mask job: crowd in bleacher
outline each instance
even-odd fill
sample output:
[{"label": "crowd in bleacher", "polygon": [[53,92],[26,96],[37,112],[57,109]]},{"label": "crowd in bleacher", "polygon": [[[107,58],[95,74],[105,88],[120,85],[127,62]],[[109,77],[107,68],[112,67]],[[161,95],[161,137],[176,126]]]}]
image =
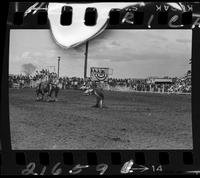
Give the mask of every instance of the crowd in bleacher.
[{"label": "crowd in bleacher", "polygon": [[172,83],[150,83],[149,84],[148,79],[109,79],[108,82],[109,86],[114,87],[118,87],[118,86],[126,88],[129,88],[136,91],[153,92],[163,92],[174,93],[172,92],[181,93],[191,93],[191,77],[189,76],[185,76],[181,78],[173,78]]},{"label": "crowd in bleacher", "polygon": [[[117,87],[128,88],[135,91],[154,92],[183,93],[191,93],[191,74],[189,71],[184,77],[180,78],[173,78],[173,82],[169,84],[156,84],[150,83],[149,84],[148,79],[126,79],[108,78],[107,82],[105,82],[108,86],[112,88]],[[53,72],[51,73],[50,74],[48,70],[43,70],[39,71],[35,71],[37,72],[33,75],[28,76],[20,74],[21,75],[9,75],[9,86],[10,88],[15,87],[20,88],[29,87],[33,87],[32,83],[45,76],[46,75],[57,75],[57,74]],[[85,79],[77,77],[59,77],[59,84],[61,89],[80,89],[89,88],[92,83],[91,79],[89,78]]]}]

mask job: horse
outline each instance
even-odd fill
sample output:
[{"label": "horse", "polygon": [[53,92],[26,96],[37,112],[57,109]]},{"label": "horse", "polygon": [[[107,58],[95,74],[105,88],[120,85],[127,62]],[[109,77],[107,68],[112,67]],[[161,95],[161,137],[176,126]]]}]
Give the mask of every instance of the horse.
[{"label": "horse", "polygon": [[[44,96],[48,97],[45,99],[48,101],[58,101],[57,100],[57,98],[59,90],[58,83],[59,83],[58,79],[54,79],[50,80],[49,78],[44,79],[44,77],[42,80],[38,82],[38,84],[36,88],[36,94],[37,98],[36,99],[37,101],[44,100]],[[52,94],[54,91],[54,95],[55,99],[53,100],[52,99]],[[38,96],[41,95],[41,97]]]},{"label": "horse", "polygon": [[[50,97],[49,94],[50,93],[49,88],[50,90],[48,83],[46,82],[43,82],[39,83],[36,87],[36,94],[37,98],[36,99],[37,101],[44,100],[44,96],[46,96],[48,99]],[[41,94],[41,98],[40,96]]]}]

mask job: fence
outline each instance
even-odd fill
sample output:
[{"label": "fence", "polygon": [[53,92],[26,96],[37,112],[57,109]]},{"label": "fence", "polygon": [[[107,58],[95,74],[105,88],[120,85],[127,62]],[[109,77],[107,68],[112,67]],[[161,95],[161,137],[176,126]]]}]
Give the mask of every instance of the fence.
[{"label": "fence", "polygon": [[157,91],[151,90],[147,91],[149,90],[140,91],[136,89],[134,89],[131,87],[121,86],[117,86],[113,87],[113,86],[106,85],[103,89],[109,91],[113,91],[128,92],[132,92],[145,93],[149,93],[164,94],[182,94],[186,95],[191,94],[191,92],[187,92],[173,91],[169,91],[163,90],[161,89]]}]

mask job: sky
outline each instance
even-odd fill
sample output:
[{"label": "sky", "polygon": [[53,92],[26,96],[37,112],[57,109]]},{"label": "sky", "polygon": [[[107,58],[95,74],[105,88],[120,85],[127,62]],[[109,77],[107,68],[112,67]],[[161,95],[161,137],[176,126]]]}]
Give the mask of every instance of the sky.
[{"label": "sky", "polygon": [[[88,64],[87,75],[90,76],[90,67],[109,67],[114,73],[109,77],[118,78],[146,78],[152,76],[162,77],[166,76],[173,77],[182,77],[187,71],[191,69],[191,65],[189,63],[189,59],[191,59],[191,48],[192,30],[135,30],[119,30],[106,30],[96,38],[89,41],[88,56]],[[38,69],[45,68],[48,66],[55,66],[57,72],[57,57],[61,56],[60,67],[60,76],[77,77],[83,77],[84,73],[84,58],[85,44],[71,49],[65,49],[57,45],[51,35],[50,29],[12,29],[10,33],[9,64],[9,74],[18,74],[22,73],[22,65],[28,63],[35,65]]]}]

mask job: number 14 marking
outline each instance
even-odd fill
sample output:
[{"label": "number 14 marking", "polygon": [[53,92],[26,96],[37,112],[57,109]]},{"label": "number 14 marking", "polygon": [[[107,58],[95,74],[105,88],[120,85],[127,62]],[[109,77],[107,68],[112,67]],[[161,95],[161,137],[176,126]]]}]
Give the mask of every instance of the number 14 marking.
[{"label": "number 14 marking", "polygon": [[153,165],[152,166],[152,171],[155,172],[162,172],[163,170],[162,165],[157,166]]}]

